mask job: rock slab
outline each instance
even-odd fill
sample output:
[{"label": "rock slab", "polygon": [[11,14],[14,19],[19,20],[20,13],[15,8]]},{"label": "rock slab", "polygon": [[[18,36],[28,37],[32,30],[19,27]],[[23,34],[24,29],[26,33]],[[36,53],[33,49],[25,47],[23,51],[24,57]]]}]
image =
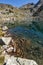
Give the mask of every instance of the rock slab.
[{"label": "rock slab", "polygon": [[17,57],[12,56],[8,58],[6,62],[6,65],[39,65],[33,60],[24,59]]}]

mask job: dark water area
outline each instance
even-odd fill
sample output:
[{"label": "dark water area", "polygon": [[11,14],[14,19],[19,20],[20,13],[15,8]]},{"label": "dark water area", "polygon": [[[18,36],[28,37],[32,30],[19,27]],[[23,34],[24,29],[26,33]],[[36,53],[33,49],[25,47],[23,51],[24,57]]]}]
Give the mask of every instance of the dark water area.
[{"label": "dark water area", "polygon": [[[24,55],[26,56],[26,58],[32,59],[32,60],[35,60],[39,65],[43,65],[43,61],[42,61],[43,60],[43,33],[40,32],[40,31],[35,31],[36,30],[30,29],[25,27],[18,26],[18,27],[12,28],[8,30],[9,33],[13,34],[13,35],[17,35],[18,37],[25,37],[25,38],[28,38],[26,40],[28,39],[28,42],[25,43],[25,42],[20,43],[20,39],[22,39],[22,38],[19,38],[18,42],[19,42],[19,45],[21,49],[23,48],[23,53],[24,53]],[[28,45],[30,39],[31,40],[30,45]],[[24,43],[24,44],[23,43]],[[23,44],[23,45],[22,44]],[[22,45],[22,46],[21,45]],[[41,63],[40,63],[41,62]]]},{"label": "dark water area", "polygon": [[27,38],[30,38],[35,40],[39,40],[43,41],[43,33],[36,31],[35,31],[32,29],[28,29],[24,27],[14,27],[16,28],[12,28],[8,30],[8,32],[14,35],[14,34],[18,36],[19,38],[19,36]]}]

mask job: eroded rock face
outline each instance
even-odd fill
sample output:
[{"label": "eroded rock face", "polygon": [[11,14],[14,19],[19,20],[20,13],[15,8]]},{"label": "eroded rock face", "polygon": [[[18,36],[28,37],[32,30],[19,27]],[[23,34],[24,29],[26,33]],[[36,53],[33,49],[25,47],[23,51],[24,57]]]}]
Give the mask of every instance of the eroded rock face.
[{"label": "eroded rock face", "polygon": [[8,58],[6,62],[6,65],[38,65],[35,61],[26,59],[19,58],[12,56]]}]

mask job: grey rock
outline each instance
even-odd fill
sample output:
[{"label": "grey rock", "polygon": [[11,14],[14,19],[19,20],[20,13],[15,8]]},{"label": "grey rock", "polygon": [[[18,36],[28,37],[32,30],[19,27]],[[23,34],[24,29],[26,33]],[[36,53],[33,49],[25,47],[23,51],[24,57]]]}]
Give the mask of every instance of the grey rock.
[{"label": "grey rock", "polygon": [[12,56],[8,58],[6,62],[6,65],[39,65],[33,60],[24,59],[17,57]]}]

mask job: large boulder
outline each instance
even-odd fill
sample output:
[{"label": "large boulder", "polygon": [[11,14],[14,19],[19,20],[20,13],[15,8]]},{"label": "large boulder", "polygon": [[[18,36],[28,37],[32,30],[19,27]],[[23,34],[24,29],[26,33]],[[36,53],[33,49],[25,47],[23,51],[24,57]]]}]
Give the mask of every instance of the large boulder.
[{"label": "large boulder", "polygon": [[24,59],[12,56],[8,58],[6,62],[6,65],[39,65],[33,60]]}]

